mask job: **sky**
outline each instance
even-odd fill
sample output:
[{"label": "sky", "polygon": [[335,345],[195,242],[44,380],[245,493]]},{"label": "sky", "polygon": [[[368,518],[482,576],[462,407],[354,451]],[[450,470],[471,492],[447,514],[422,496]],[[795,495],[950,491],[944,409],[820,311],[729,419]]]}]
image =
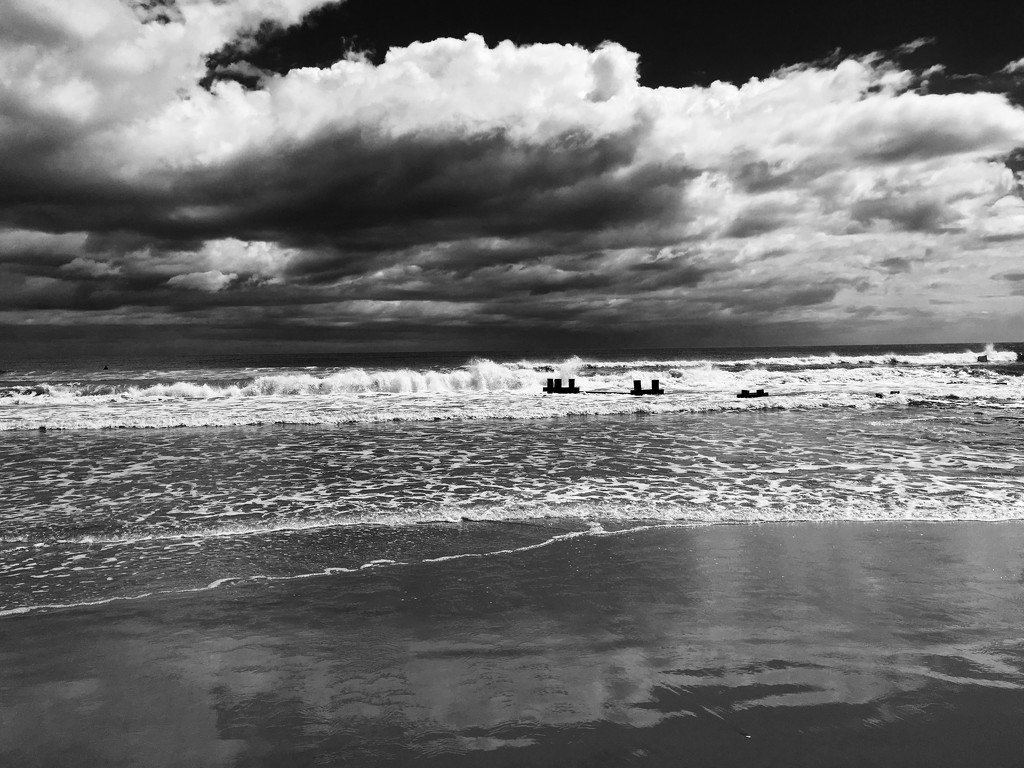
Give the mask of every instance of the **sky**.
[{"label": "sky", "polygon": [[422,2],[418,0],[0,0],[0,355],[52,352],[424,351],[1020,341],[1024,329],[1024,4],[922,0],[763,4],[752,11],[735,2],[539,3]]}]

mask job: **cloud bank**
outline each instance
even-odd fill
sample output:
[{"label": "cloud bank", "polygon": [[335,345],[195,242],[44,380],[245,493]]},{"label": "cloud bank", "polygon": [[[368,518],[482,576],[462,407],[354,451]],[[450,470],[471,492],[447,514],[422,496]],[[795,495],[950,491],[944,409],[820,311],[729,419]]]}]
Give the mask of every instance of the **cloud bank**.
[{"label": "cloud bank", "polygon": [[[597,48],[444,38],[393,49],[379,66],[355,54],[328,67],[261,75],[256,89],[226,79],[203,87],[205,56],[229,43],[242,45],[264,24],[292,25],[320,3],[314,0],[153,2],[12,0],[0,12],[0,325],[33,340],[90,326],[98,337],[141,325],[193,337],[379,345],[500,346],[556,343],[673,345],[1011,338],[1024,317],[1018,273],[1024,218],[1017,149],[1024,144],[1024,111],[998,92],[930,93],[919,87],[921,77],[877,55],[782,69],[764,79],[687,88],[645,88],[638,80],[638,55],[611,41]],[[999,77],[1024,78],[1016,60]]]}]

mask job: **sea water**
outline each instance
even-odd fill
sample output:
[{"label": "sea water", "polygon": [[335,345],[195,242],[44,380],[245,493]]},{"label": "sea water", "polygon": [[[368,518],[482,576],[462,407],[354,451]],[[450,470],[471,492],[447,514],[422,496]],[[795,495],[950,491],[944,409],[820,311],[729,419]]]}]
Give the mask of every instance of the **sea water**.
[{"label": "sea water", "polygon": [[[570,539],[666,526],[818,521],[999,521],[1024,519],[1024,364],[1017,359],[1022,346],[977,344],[927,347],[743,350],[650,350],[547,355],[397,355],[138,360],[4,361],[0,381],[0,612],[7,616],[170,594],[213,591],[244,583],[271,583],[530,550]],[[580,394],[545,394],[543,387],[550,378],[575,379]],[[630,395],[635,379],[648,389],[656,378],[664,395]],[[766,397],[737,398],[743,390],[765,390]]]}]

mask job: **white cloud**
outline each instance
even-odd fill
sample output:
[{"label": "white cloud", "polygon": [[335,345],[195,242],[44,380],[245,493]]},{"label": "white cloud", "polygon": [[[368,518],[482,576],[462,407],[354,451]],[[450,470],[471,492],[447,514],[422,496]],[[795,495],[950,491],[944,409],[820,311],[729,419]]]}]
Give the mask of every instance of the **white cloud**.
[{"label": "white cloud", "polygon": [[95,278],[115,276],[121,273],[120,267],[105,262],[78,256],[71,261],[61,266],[60,270],[72,275]]},{"label": "white cloud", "polygon": [[[204,72],[204,57],[239,34],[256,28],[263,18],[290,25],[310,9],[323,3],[318,0],[277,0],[273,2],[198,0],[179,1],[181,19],[165,24],[142,24],[129,5],[118,0],[10,0],[0,5],[0,103],[5,104],[0,119],[0,138],[15,152],[25,140],[38,136],[59,139],[53,159],[72,169],[81,164],[96,169],[104,167],[103,154],[114,150],[109,159],[132,156],[134,147],[120,144],[132,123],[162,114],[184,94],[197,92],[197,82]],[[76,146],[71,157],[61,151]],[[96,138],[101,131],[108,131],[104,139]]]},{"label": "white cloud", "polygon": [[1016,74],[1024,71],[1024,58],[1008,63],[1001,71],[1008,74]]},{"label": "white cloud", "polygon": [[243,241],[232,238],[218,240],[212,240],[205,243],[202,249],[202,255],[206,263],[215,269],[256,274],[265,278],[279,278],[291,258],[297,254],[298,250],[282,248],[275,243],[262,241]]},{"label": "white cloud", "polygon": [[224,289],[238,276],[234,274],[225,274],[216,269],[203,272],[196,272],[176,275],[167,280],[167,285],[177,288],[209,292],[213,293]]}]

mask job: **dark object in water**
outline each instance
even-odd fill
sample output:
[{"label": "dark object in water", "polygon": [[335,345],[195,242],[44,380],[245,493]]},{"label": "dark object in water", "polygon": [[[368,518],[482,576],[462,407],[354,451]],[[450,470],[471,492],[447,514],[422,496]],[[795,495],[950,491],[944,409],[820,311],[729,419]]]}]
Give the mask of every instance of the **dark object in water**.
[{"label": "dark object in water", "polygon": [[985,363],[988,362],[988,356],[986,355],[981,355],[977,357],[977,362]]},{"label": "dark object in water", "polygon": [[769,394],[763,389],[759,389],[754,392],[744,389],[737,395],[738,398],[742,398],[765,397]]},{"label": "dark object in water", "polygon": [[542,389],[545,393],[580,393],[579,387],[575,386],[575,379],[568,379],[568,386],[563,387],[561,379],[555,379],[547,378],[547,385]]},{"label": "dark object in water", "polygon": [[633,380],[633,388],[630,393],[630,394],[638,396],[646,394],[650,394],[657,395],[664,394],[664,389],[659,386],[660,382],[658,379],[652,379],[652,385],[650,389],[645,390],[643,389],[641,380]]}]

